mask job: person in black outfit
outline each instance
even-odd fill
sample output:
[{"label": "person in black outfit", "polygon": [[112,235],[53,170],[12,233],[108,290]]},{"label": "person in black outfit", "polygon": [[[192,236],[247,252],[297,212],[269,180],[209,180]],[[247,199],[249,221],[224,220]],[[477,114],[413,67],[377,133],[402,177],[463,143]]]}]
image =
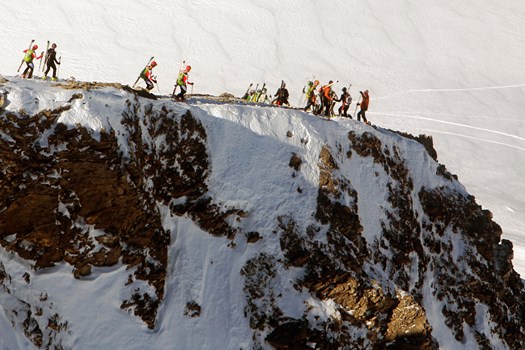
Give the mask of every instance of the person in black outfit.
[{"label": "person in black outfit", "polygon": [[286,90],[286,85],[283,81],[280,88],[277,91],[275,95],[276,97],[273,103],[278,105],[280,106],[284,105],[289,106],[288,97],[289,99],[289,93],[287,89]]},{"label": "person in black outfit", "polygon": [[338,102],[342,102],[342,105],[339,107],[338,112],[339,116],[348,117],[352,118],[352,116],[347,113],[348,110],[352,101],[352,97],[351,96],[348,92],[346,87],[343,87],[341,96]]},{"label": "person in black outfit", "polygon": [[60,62],[56,60],[56,52],[55,50],[57,45],[54,42],[51,47],[47,50],[45,63],[47,66],[47,68],[42,79],[45,80],[47,79],[47,74],[49,73],[50,69],[53,69],[52,81],[56,81],[57,80],[56,73],[57,68],[55,64],[60,64]]}]

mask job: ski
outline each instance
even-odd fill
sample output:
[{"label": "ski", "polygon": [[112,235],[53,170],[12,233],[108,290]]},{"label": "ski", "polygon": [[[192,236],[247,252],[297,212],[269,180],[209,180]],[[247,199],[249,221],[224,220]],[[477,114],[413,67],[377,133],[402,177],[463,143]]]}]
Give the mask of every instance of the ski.
[{"label": "ski", "polygon": [[248,101],[253,102],[254,102],[255,97],[258,89],[259,89],[259,83],[258,83],[255,88],[253,95],[250,95],[248,99]]},{"label": "ski", "polygon": [[[33,39],[32,39],[28,48],[28,50],[30,50],[35,40]],[[19,72],[24,62],[24,58],[23,58],[19,67],[17,71],[18,72]]]},{"label": "ski", "polygon": [[[176,89],[178,85],[178,83],[176,83],[174,86],[174,87],[171,97],[173,100],[175,97]],[[179,70],[179,74],[183,71],[185,63],[186,63],[184,59],[181,63],[180,69]],[[178,75],[177,77],[177,81],[178,81]]]},{"label": "ski", "polygon": [[[43,72],[45,71],[48,59],[48,52],[50,44],[50,43],[49,39],[47,42],[44,61],[44,65],[42,69],[42,73]],[[42,59],[40,62],[40,65],[42,65]],[[40,66],[39,69],[40,71]]]},{"label": "ski", "polygon": [[[39,69],[38,69],[40,72],[40,68],[42,65],[42,60],[41,58],[39,64]],[[40,57],[43,57],[44,53],[44,51],[42,51]],[[45,66],[44,64],[44,68],[45,70]]]},{"label": "ski", "polygon": [[[139,81],[144,70],[144,68],[140,73],[134,84],[133,83],[132,87],[133,89],[138,82]],[[154,56],[152,56],[149,60],[145,67],[145,68],[149,66],[151,62],[154,58]]]},{"label": "ski", "polygon": [[266,83],[263,83],[262,87],[261,89],[256,91],[255,94],[254,102],[260,102],[259,100],[263,92],[264,89],[265,91]]},{"label": "ski", "polygon": [[242,99],[246,100],[248,99],[250,90],[253,85],[253,83],[250,83],[249,86],[246,91],[242,98]]}]

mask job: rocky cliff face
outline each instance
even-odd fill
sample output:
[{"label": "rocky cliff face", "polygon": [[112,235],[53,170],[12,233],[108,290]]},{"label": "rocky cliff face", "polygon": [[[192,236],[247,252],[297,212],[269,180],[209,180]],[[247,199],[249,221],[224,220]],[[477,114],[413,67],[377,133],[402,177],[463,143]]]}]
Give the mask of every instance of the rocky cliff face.
[{"label": "rocky cliff face", "polygon": [[[512,267],[512,244],[500,239],[501,229],[481,207],[457,185],[457,181],[443,166],[435,165],[435,176],[442,185],[431,187],[416,185],[418,173],[409,167],[395,141],[400,135],[389,134],[393,142],[382,143],[386,131],[350,131],[336,144],[324,144],[318,155],[318,193],[313,222],[303,225],[291,212],[280,213],[272,234],[279,240],[280,250],[271,252],[264,248],[265,236],[255,227],[236,225],[255,214],[221,204],[207,189],[211,166],[208,131],[190,109],[173,108],[171,101],[156,102],[131,94],[123,94],[119,130],[102,130],[97,135],[82,126],[65,125],[58,120],[76,104],[85,103],[87,98],[79,85],[59,88],[73,88],[71,98],[58,106],[31,114],[22,109],[16,111],[0,109],[0,246],[26,262],[29,270],[47,271],[57,264],[69,264],[76,279],[87,280],[93,268],[124,264],[129,270],[120,307],[139,317],[151,330],[158,326],[158,312],[164,298],[173,236],[163,222],[158,205],[165,205],[173,216],[186,216],[211,236],[228,238],[232,250],[241,239],[260,250],[246,258],[241,270],[230,272],[242,276],[245,299],[245,320],[252,332],[253,348],[300,349],[350,349],[354,348],[393,349],[437,349],[443,340],[435,328],[445,327],[459,344],[472,340],[481,349],[497,347],[513,349],[524,348],[525,289],[519,277]],[[31,291],[30,275],[9,271],[0,260],[0,300],[9,300],[10,309],[3,308],[13,326],[40,348],[60,348],[70,332],[68,321],[48,302],[45,294],[20,293],[21,287]],[[370,181],[375,181],[383,196],[378,204],[383,214],[376,219],[382,232],[367,233],[363,216],[365,195],[345,169],[356,160],[366,165],[359,173]],[[279,275],[292,271],[300,271],[287,293],[307,295],[302,316],[287,313],[282,307],[283,293]],[[302,156],[294,153],[287,162],[294,175],[304,170]],[[188,300],[186,316],[203,317],[205,306]],[[420,137],[420,152],[436,157],[430,138]],[[332,311],[329,317],[321,317],[316,303],[330,304]]]}]

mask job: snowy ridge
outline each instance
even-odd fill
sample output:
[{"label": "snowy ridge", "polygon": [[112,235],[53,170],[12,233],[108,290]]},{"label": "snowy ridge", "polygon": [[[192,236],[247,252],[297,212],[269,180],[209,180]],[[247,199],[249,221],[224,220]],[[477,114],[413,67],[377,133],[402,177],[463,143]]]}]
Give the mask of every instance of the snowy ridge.
[{"label": "snowy ridge", "polygon": [[[164,99],[148,100],[116,88],[66,90],[43,83],[13,79],[3,87],[8,91],[2,122],[2,149],[10,148],[36,162],[43,157],[42,168],[27,169],[21,176],[25,182],[10,192],[18,200],[2,199],[2,221],[0,291],[3,309],[0,333],[16,331],[0,343],[0,349],[30,349],[26,337],[41,349],[48,344],[75,349],[103,348],[212,349],[286,348],[287,341],[318,349],[329,346],[402,348],[406,346],[477,349],[484,343],[503,350],[524,342],[518,311],[523,300],[523,286],[512,265],[505,241],[498,245],[501,230],[472,201],[464,187],[427,153],[423,145],[391,131],[340,118],[329,121],[295,110],[200,102],[181,104]],[[63,258],[39,253],[45,247],[35,235],[5,215],[17,214],[15,203],[52,190],[51,203],[55,203],[53,222],[38,227],[52,237],[73,231],[88,237],[84,247],[74,254],[70,246]],[[103,220],[122,221],[121,213],[139,217],[127,230],[142,224],[130,237],[126,230]],[[83,188],[69,174],[84,177],[81,167],[105,176]],[[144,212],[134,210],[135,197],[113,197],[113,186],[121,186],[117,194],[137,193],[138,205]],[[15,161],[5,164],[4,176],[12,180],[18,168]],[[13,310],[29,309],[25,317],[13,318]],[[107,168],[94,167],[98,159],[107,158]],[[106,201],[114,201],[100,213],[95,209]],[[157,224],[152,237],[138,238]],[[514,324],[513,336],[502,334]],[[504,309],[511,317],[505,320],[499,313]],[[346,331],[333,328],[337,324],[345,325]],[[36,258],[21,258],[30,251]],[[73,257],[78,253],[88,265]],[[109,181],[108,188],[96,181]],[[145,225],[140,216],[150,217]]]}]

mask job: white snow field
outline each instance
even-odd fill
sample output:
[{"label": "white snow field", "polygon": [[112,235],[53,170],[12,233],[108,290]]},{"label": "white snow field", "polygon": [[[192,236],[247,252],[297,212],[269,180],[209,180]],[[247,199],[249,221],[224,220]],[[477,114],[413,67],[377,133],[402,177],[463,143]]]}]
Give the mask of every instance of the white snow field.
[{"label": "white snow field", "polygon": [[[525,2],[518,0],[409,1],[405,0],[345,1],[297,0],[275,1],[236,0],[155,0],[151,1],[125,0],[41,0],[37,1],[1,0],[0,74],[9,78],[16,75],[24,51],[32,38],[44,50],[47,41],[56,42],[58,55],[63,57],[59,78],[132,84],[148,59],[155,55],[158,84],[153,93],[170,94],[182,60],[193,66],[190,76],[196,93],[243,95],[249,83],[267,83],[272,95],[283,79],[287,84],[293,106],[300,103],[302,89],[307,79],[336,80],[335,91],[352,84],[350,91],[355,100],[349,109],[353,115],[360,90],[369,89],[371,97],[368,119],[379,126],[416,134],[422,133],[433,136],[439,159],[477,199],[478,203],[494,213],[494,220],[503,227],[503,236],[514,243],[514,268],[524,277],[525,270]],[[175,347],[181,349],[211,348],[240,348],[246,340],[245,329],[235,329],[235,319],[212,318],[177,327],[170,320],[173,315],[160,313],[162,328],[151,331],[139,320],[125,315],[118,309],[120,289],[127,275],[123,266],[103,270],[95,269],[88,288],[74,280],[69,266],[60,266],[32,278],[35,289],[42,288],[58,294],[67,290],[68,302],[59,305],[76,311],[59,310],[70,322],[76,335],[83,320],[118,325],[120,339],[84,333],[74,344],[64,344],[74,348],[131,349],[138,344],[160,349],[174,348],[169,340],[192,331],[208,335],[200,338],[178,337],[188,342]],[[213,244],[217,239],[204,234],[200,237],[179,237],[169,254],[176,254],[180,245],[199,247],[195,256],[185,256],[170,264],[170,269],[185,271],[179,280],[167,282],[167,295],[190,295],[210,301],[215,291],[201,288],[207,283],[215,284],[217,290],[225,290],[238,281],[206,280],[207,276],[220,277],[217,273],[207,273],[207,269],[224,269],[236,260],[233,252],[228,250],[220,259],[214,257],[216,250],[207,250],[203,244]],[[262,118],[225,130],[217,130],[215,136],[231,135],[221,139],[224,154],[214,155],[214,167],[231,176],[221,161],[231,161],[227,153],[240,143],[249,148],[251,142],[265,142],[264,137],[287,129],[287,122],[301,128],[291,113],[287,118],[281,110],[271,109],[267,120],[289,119],[282,125],[266,125]],[[1,349],[29,349],[33,346],[21,335],[5,333],[9,322],[0,311]],[[213,118],[228,110],[231,120],[253,107],[217,107],[201,106],[206,125],[215,126]],[[256,189],[261,192],[287,184],[265,182],[278,169],[266,169]],[[166,218],[165,225],[183,231],[194,224],[189,220]],[[241,295],[230,295],[231,300],[214,300],[231,308],[242,308]],[[228,181],[216,181],[211,188],[218,192],[229,194]],[[252,154],[260,162],[268,161],[270,155],[257,153],[261,147],[251,146]],[[83,297],[92,294],[92,288],[105,291],[104,297],[86,301]],[[312,123],[303,127],[312,134],[322,123],[312,118]],[[98,120],[84,120],[83,124],[95,129],[103,127]],[[23,261],[12,257],[10,269],[22,268]],[[114,309],[110,319],[97,319],[99,314]],[[203,280],[183,279],[198,274]],[[177,298],[167,298],[165,303],[177,303]],[[183,303],[172,307],[180,314]],[[318,305],[328,314],[330,305]],[[11,300],[0,300],[0,309]],[[232,315],[241,315],[240,310],[230,310]],[[342,121],[356,127],[361,127],[352,121]],[[49,93],[41,81],[42,92]],[[85,326],[94,332],[100,328]],[[240,188],[251,187],[251,181]],[[261,135],[249,140],[248,135]]]}]

